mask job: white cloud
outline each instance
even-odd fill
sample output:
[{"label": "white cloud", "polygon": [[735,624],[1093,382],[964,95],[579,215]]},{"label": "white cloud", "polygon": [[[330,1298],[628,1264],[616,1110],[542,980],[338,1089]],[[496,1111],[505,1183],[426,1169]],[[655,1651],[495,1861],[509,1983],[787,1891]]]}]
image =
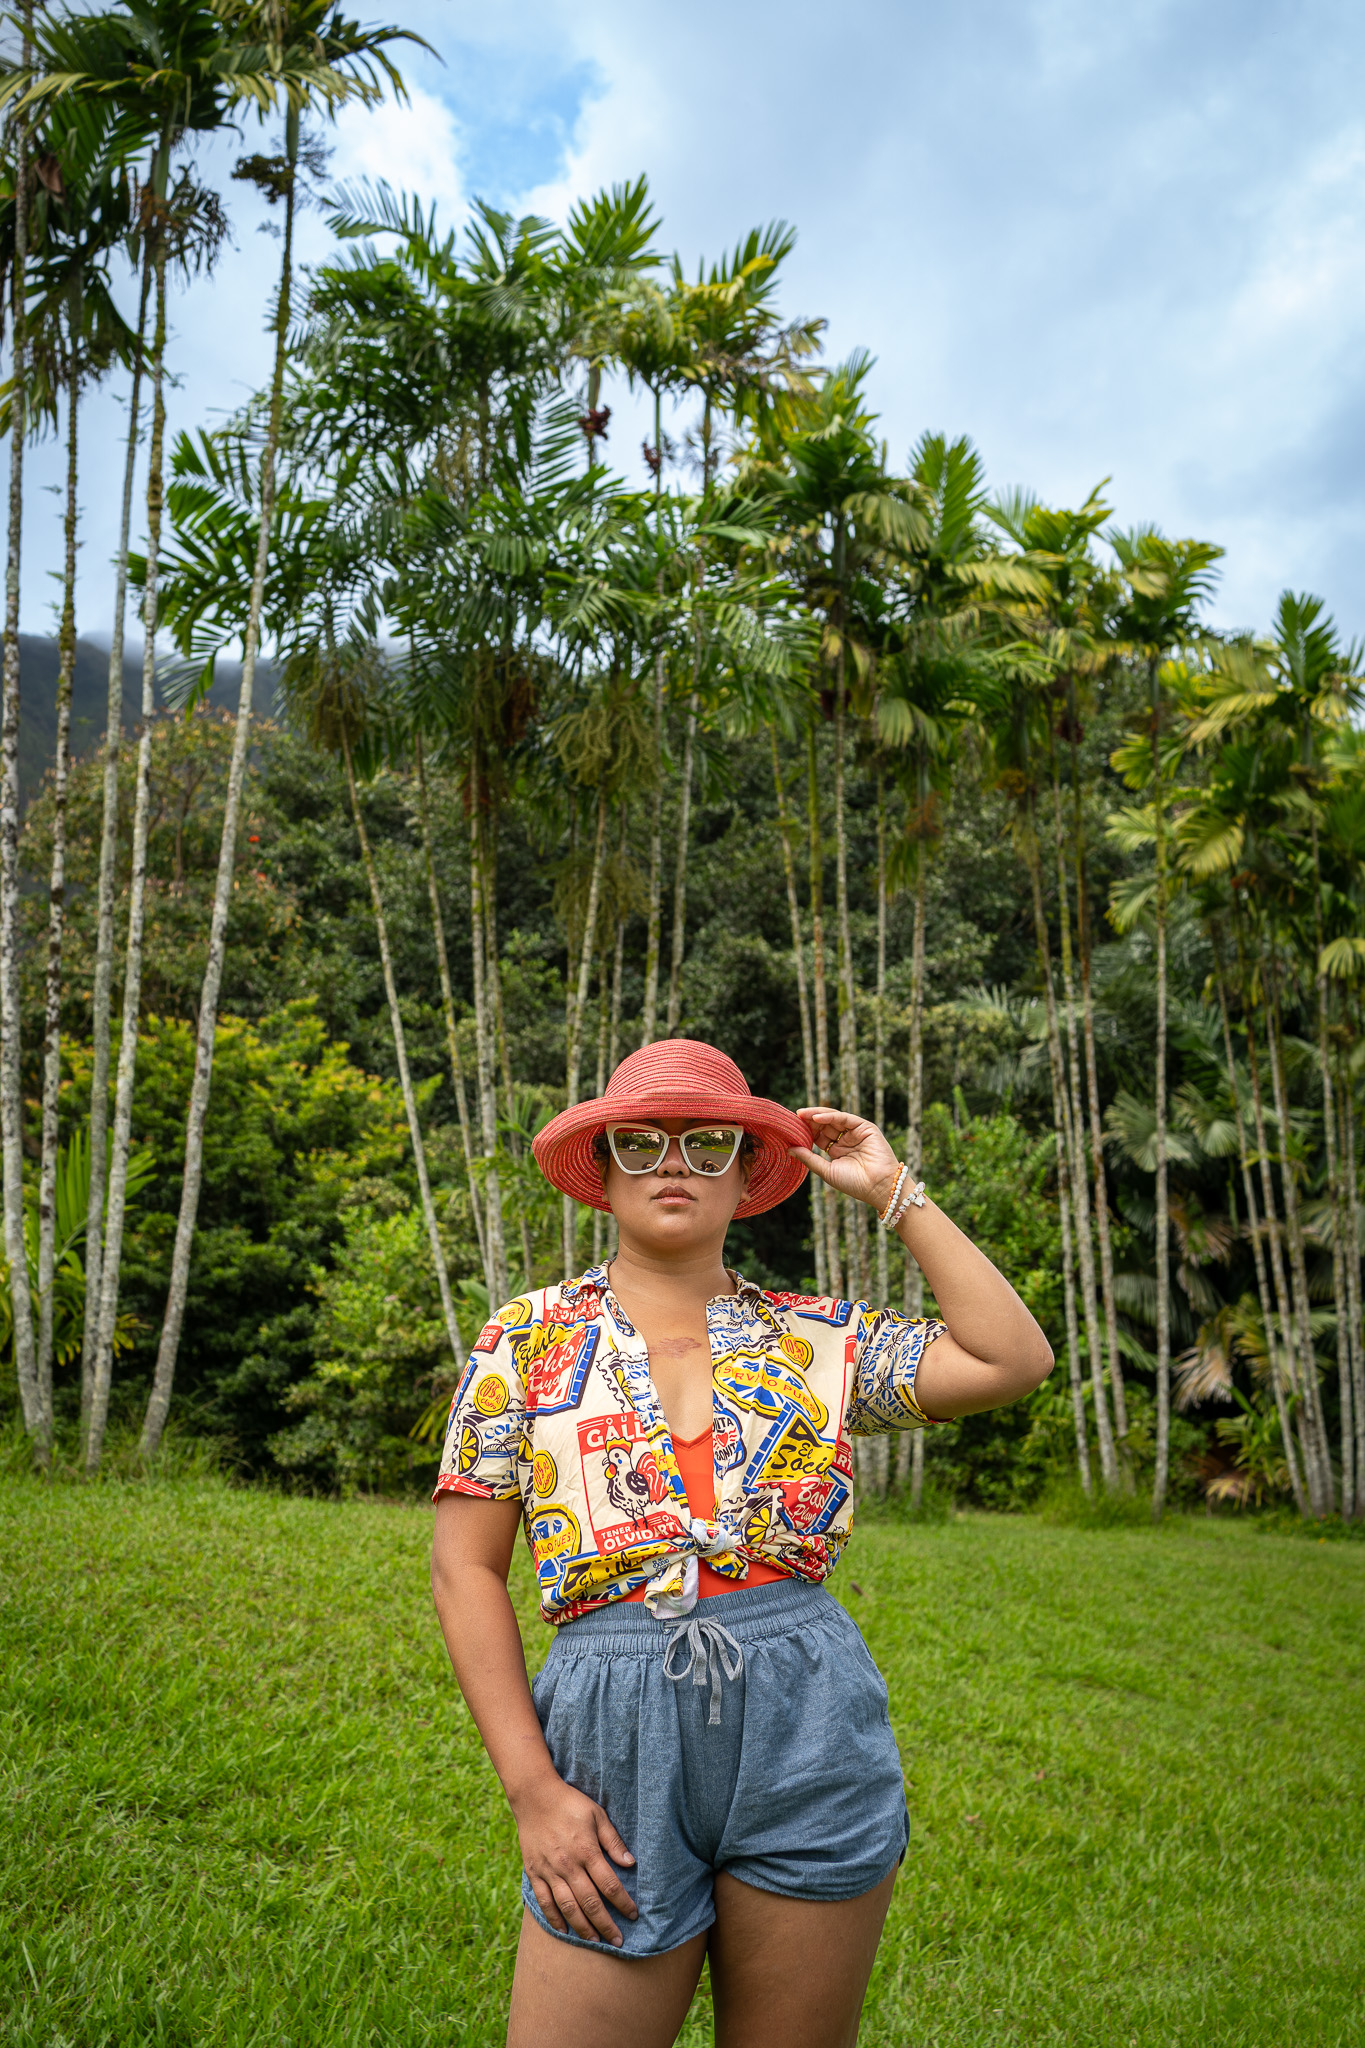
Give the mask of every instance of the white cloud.
[{"label": "white cloud", "polygon": [[461,224],[468,200],[460,173],[458,128],[451,110],[435,95],[412,83],[407,105],[388,100],[371,109],[353,103],[341,111],[334,132],[335,152],[330,170],[337,180],[384,180],[394,188],[418,194],[428,205],[435,201],[443,229]]}]

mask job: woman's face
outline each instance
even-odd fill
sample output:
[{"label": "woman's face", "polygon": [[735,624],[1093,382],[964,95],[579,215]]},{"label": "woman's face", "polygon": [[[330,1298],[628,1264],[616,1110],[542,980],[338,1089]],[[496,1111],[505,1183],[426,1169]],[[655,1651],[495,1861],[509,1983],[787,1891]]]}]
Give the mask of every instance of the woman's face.
[{"label": "woman's face", "polygon": [[623,1241],[630,1247],[655,1255],[699,1251],[721,1242],[745,1190],[746,1168],[738,1155],[721,1174],[695,1173],[689,1166],[677,1141],[682,1133],[706,1121],[695,1117],[650,1119],[651,1126],[669,1134],[670,1144],[660,1164],[645,1174],[626,1174],[611,1157],[605,1166],[604,1189]]}]

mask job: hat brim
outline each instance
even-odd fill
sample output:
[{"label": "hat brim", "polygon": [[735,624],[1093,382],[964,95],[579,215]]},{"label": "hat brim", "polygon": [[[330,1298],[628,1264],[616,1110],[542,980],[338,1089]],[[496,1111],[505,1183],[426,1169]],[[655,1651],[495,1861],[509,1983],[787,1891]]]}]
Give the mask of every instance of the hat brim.
[{"label": "hat brim", "polygon": [[683,1086],[614,1099],[598,1098],[569,1107],[549,1122],[532,1140],[533,1155],[546,1179],[560,1191],[588,1207],[610,1213],[600,1167],[593,1150],[594,1140],[611,1124],[681,1117],[742,1125],[760,1148],[750,1166],[745,1193],[735,1212],[736,1220],[771,1209],[794,1193],[808,1175],[806,1164],[790,1157],[790,1146],[809,1146],[810,1134],[792,1111],[766,1098],[688,1089]]}]

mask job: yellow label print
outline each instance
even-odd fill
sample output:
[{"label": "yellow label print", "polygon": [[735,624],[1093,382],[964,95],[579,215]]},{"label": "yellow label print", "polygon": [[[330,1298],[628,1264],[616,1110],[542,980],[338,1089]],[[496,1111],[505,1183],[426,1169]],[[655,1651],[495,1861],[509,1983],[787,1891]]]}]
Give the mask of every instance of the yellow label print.
[{"label": "yellow label print", "polygon": [[558,1503],[552,1503],[537,1510],[531,1519],[530,1531],[538,1563],[578,1554],[580,1546],[580,1526],[577,1519],[568,1508]]},{"label": "yellow label print", "polygon": [[478,1463],[481,1455],[481,1440],[477,1428],[471,1423],[466,1422],[462,1427],[459,1446],[458,1467],[460,1476],[467,1476]]},{"label": "yellow label print", "polygon": [[495,1373],[488,1373],[481,1378],[474,1391],[474,1405],[480,1414],[490,1419],[503,1413],[508,1404],[508,1391],[506,1383],[501,1376]]},{"label": "yellow label print", "polygon": [[809,1369],[813,1361],[813,1348],[809,1341],[793,1333],[787,1333],[780,1339],[780,1348],[789,1360],[802,1372]]},{"label": "yellow label print", "polygon": [[538,1498],[546,1500],[555,1490],[558,1475],[555,1460],[547,1450],[540,1450],[535,1455],[532,1467],[532,1488]]},{"label": "yellow label print", "polygon": [[828,1421],[828,1411],[788,1361],[757,1352],[737,1352],[720,1359],[714,1376],[724,1392],[740,1406],[773,1414],[782,1406],[789,1403],[805,1415],[816,1431],[823,1431]]}]

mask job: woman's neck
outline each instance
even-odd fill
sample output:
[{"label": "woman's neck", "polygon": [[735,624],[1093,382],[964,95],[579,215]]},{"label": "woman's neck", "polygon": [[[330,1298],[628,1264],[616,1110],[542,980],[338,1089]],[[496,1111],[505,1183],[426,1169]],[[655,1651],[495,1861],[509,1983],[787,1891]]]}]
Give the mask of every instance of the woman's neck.
[{"label": "woman's neck", "polygon": [[723,1244],[700,1247],[693,1251],[665,1258],[633,1246],[623,1239],[609,1267],[609,1280],[612,1290],[625,1306],[630,1298],[664,1312],[694,1312],[713,1298],[735,1293],[734,1281],[723,1260]]}]

